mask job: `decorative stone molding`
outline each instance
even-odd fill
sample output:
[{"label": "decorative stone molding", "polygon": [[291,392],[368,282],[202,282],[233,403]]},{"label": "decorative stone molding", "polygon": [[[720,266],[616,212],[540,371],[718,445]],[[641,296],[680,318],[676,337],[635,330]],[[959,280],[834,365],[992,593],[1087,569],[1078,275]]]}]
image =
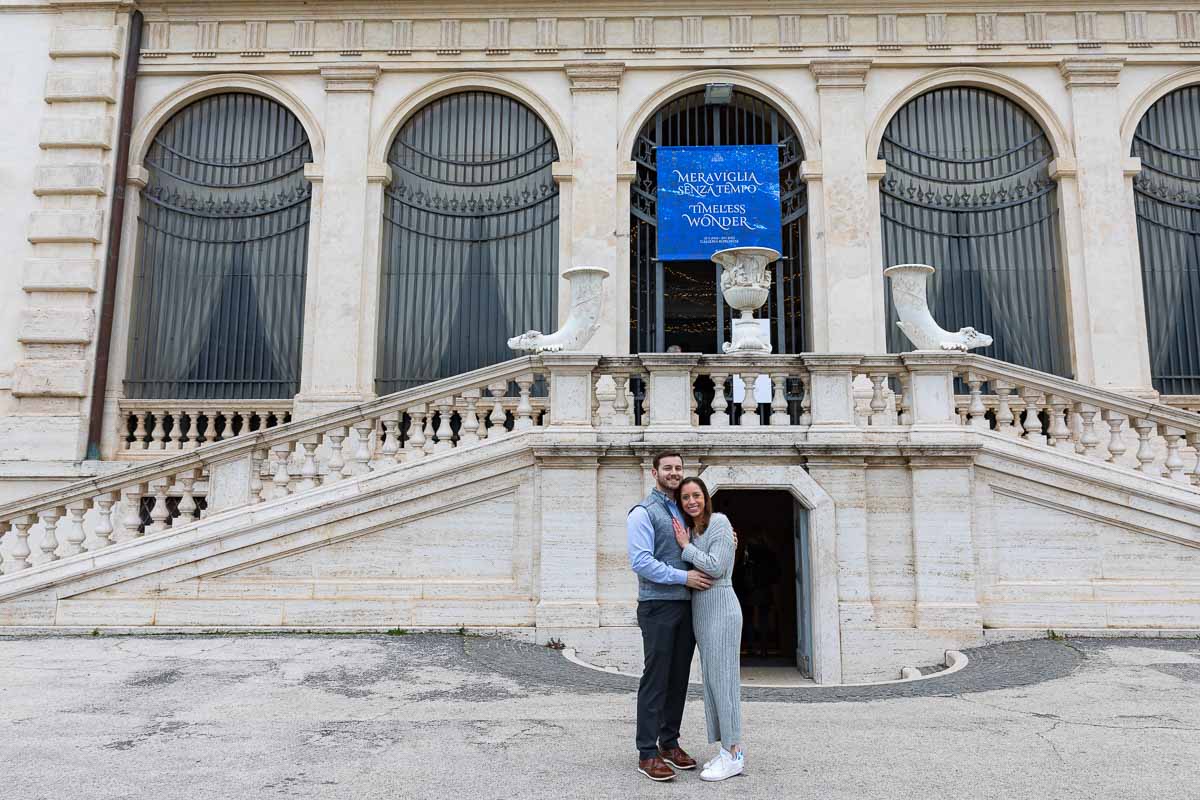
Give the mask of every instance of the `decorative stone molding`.
[{"label": "decorative stone molding", "polygon": [[1145,11],[1125,11],[1125,31],[1127,42],[1130,47],[1143,48],[1149,48],[1153,44],[1148,40],[1147,15]]},{"label": "decorative stone molding", "polygon": [[57,28],[52,32],[50,48],[51,58],[76,57],[105,57],[116,58],[120,56],[123,38],[121,29],[114,26],[65,27]]},{"label": "decorative stone molding", "polygon": [[781,52],[793,52],[803,49],[803,43],[801,23],[801,17],[797,15],[781,15],[778,20],[780,48]]},{"label": "decorative stone molding", "polygon": [[1106,58],[1073,58],[1067,59],[1060,63],[1059,67],[1068,87],[1087,86],[1117,86],[1120,81],[1120,76],[1124,63],[1122,58],[1110,57]]},{"label": "decorative stone molding", "polygon": [[325,90],[330,93],[339,92],[373,92],[381,71],[379,65],[364,65],[362,66],[339,66],[321,67],[320,73],[325,82]]},{"label": "decorative stone molding", "polygon": [[170,49],[170,42],[171,24],[165,20],[145,23],[143,38],[143,48],[141,54],[141,58],[166,58]]},{"label": "decorative stone molding", "polygon": [[893,14],[880,14],[877,18],[877,28],[878,50],[900,50],[900,45],[898,41],[897,15]]},{"label": "decorative stone molding", "polygon": [[266,21],[247,21],[245,29],[245,43],[241,55],[245,57],[265,57],[266,45]]},{"label": "decorative stone molding", "polygon": [[818,90],[837,89],[865,89],[867,75],[871,66],[871,61],[866,60],[838,59],[831,58],[827,59],[813,59],[809,66],[816,79]]},{"label": "decorative stone molding", "polygon": [[606,91],[616,91],[619,87],[626,66],[621,62],[590,62],[592,63],[573,64],[566,66],[564,70],[569,80],[571,92]]},{"label": "decorative stone molding", "polygon": [[295,20],[290,54],[294,56],[310,56],[314,54],[315,48],[315,22],[311,20]]},{"label": "decorative stone molding", "polygon": [[1030,12],[1025,14],[1025,27],[1027,46],[1032,49],[1042,49],[1051,47],[1051,42],[1046,41],[1046,14],[1042,12]]},{"label": "decorative stone molding", "polygon": [[90,195],[104,195],[107,191],[107,177],[108,169],[106,165],[93,163],[78,163],[76,164],[40,164],[35,169],[33,193],[38,196],[71,194]]},{"label": "decorative stone molding", "polygon": [[541,54],[553,54],[558,52],[558,19],[552,18],[539,18],[536,22],[536,35],[534,52]]},{"label": "decorative stone molding", "polygon": [[79,292],[91,294],[97,290],[97,281],[100,270],[100,262],[96,259],[69,259],[47,257],[27,259],[24,264],[22,278],[22,287],[25,292]]},{"label": "decorative stone molding", "polygon": [[393,20],[392,31],[392,43],[388,53],[390,55],[411,55],[413,43],[412,21],[407,19]]},{"label": "decorative stone molding", "polygon": [[585,27],[583,52],[588,54],[603,53],[607,49],[606,30],[606,19],[602,17],[591,17],[585,19]]},{"label": "decorative stone molding", "polygon": [[440,42],[436,52],[440,55],[453,55],[461,52],[461,22],[456,19],[442,19],[440,27]]},{"label": "decorative stone molding", "polygon": [[45,87],[45,101],[50,102],[84,102],[97,101],[109,103],[116,103],[116,75],[111,71],[77,72],[53,71],[47,75]]},{"label": "decorative stone molding", "polygon": [[827,42],[829,51],[845,51],[850,49],[849,14],[832,14],[827,16]]},{"label": "decorative stone molding", "polygon": [[505,18],[493,18],[489,20],[488,33],[488,43],[485,52],[490,55],[501,55],[508,54],[510,49],[509,40],[509,20]]},{"label": "decorative stone molding", "polygon": [[219,39],[218,21],[203,21],[198,24],[197,47],[192,53],[193,58],[215,58],[217,54]]},{"label": "decorative stone molding", "polygon": [[342,40],[341,48],[339,52],[341,56],[361,56],[363,51],[365,38],[364,29],[364,21],[360,19],[349,19],[343,21]]},{"label": "decorative stone molding", "polygon": [[730,17],[730,51],[735,52],[749,52],[754,49],[753,28],[753,18],[748,15],[736,15]]},{"label": "decorative stone molding", "polygon": [[997,36],[997,13],[978,13],[976,17],[976,33],[978,49],[999,49],[1001,45]]},{"label": "decorative stone molding", "polygon": [[942,50],[949,49],[949,45],[946,40],[946,14],[942,13],[925,14],[926,36],[926,47],[931,50]]},{"label": "decorative stone molding", "polygon": [[1096,25],[1096,11],[1081,11],[1075,13],[1075,29],[1078,47],[1082,49],[1089,48],[1099,48],[1102,44],[1098,41]]},{"label": "decorative stone molding", "polygon": [[702,52],[704,48],[703,35],[703,16],[685,16],[682,20],[682,44],[680,51],[689,53]]},{"label": "decorative stone molding", "polygon": [[634,22],[633,53],[653,53],[655,49],[655,17],[635,17]]},{"label": "decorative stone molding", "polygon": [[1200,47],[1200,11],[1177,11],[1176,16],[1176,31],[1182,47]]}]

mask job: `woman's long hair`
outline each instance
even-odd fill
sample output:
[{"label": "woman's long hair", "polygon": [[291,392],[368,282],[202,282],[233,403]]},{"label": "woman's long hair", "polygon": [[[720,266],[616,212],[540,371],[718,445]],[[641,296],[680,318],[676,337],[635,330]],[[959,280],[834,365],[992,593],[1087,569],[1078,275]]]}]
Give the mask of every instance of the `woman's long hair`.
[{"label": "woman's long hair", "polygon": [[[683,515],[690,530],[698,534],[703,533],[706,529],[713,513],[711,495],[705,483],[699,477],[688,477],[683,479],[675,491],[675,501]],[[684,489],[688,484],[696,484],[700,489],[704,498],[704,506],[700,515],[694,519],[684,511],[681,500]]]}]

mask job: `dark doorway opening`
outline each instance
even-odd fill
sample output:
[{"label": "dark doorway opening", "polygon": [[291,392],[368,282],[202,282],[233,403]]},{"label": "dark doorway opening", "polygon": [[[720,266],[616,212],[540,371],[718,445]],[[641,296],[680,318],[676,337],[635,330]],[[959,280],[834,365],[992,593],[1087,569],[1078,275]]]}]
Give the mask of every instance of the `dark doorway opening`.
[{"label": "dark doorway opening", "polygon": [[806,675],[810,673],[811,655],[806,623],[809,613],[805,576],[807,572],[807,548],[800,539],[807,534],[805,512],[789,492],[781,490],[722,490],[713,495],[714,509],[729,516],[738,537],[738,549],[733,578],[734,588],[743,612],[742,663],[744,667],[798,667]]}]

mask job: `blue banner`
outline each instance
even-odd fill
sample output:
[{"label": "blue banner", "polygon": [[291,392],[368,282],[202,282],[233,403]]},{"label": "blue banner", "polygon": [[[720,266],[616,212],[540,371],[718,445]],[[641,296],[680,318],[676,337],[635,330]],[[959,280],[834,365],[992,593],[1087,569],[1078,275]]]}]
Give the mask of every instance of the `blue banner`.
[{"label": "blue banner", "polygon": [[782,251],[778,146],[773,145],[749,146],[657,147],[657,259],[662,260],[708,260],[715,251],[737,246],[760,246]]}]

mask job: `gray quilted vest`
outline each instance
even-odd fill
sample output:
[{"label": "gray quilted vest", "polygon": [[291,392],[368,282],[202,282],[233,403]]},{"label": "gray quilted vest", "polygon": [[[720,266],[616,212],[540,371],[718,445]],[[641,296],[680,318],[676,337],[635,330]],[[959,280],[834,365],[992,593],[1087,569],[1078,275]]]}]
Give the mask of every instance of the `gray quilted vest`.
[{"label": "gray quilted vest", "polygon": [[[673,501],[656,487],[643,501],[633,508],[643,507],[648,513],[653,526],[653,554],[656,559],[672,567],[686,571],[690,568],[682,558],[682,551],[675,539],[670,508]],[[639,576],[639,601],[650,600],[690,600],[690,590],[683,584],[662,584],[649,581]]]}]

